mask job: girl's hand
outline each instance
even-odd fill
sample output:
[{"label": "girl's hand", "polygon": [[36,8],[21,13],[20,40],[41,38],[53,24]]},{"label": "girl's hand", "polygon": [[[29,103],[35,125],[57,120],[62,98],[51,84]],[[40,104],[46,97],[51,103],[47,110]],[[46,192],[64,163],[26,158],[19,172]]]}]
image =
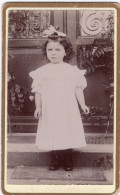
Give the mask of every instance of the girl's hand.
[{"label": "girl's hand", "polygon": [[85,114],[89,114],[89,106],[88,108],[85,104],[84,106],[81,106],[81,107]]},{"label": "girl's hand", "polygon": [[37,119],[39,119],[39,118],[41,114],[41,110],[40,109],[36,109],[34,113],[34,117]]}]

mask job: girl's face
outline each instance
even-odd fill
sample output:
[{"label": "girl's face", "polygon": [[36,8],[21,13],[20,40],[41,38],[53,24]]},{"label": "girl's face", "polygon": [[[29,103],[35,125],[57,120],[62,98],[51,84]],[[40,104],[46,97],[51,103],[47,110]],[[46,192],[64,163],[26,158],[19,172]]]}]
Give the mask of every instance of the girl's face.
[{"label": "girl's face", "polygon": [[47,57],[49,61],[55,64],[63,62],[63,59],[66,54],[65,51],[64,47],[58,42],[50,41],[52,42],[48,42],[46,49]]}]

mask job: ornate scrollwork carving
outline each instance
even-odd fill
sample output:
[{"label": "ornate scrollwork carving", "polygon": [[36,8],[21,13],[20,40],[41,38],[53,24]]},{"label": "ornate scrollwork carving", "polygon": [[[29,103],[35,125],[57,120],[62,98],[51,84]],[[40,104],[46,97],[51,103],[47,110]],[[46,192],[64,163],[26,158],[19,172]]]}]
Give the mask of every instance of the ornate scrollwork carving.
[{"label": "ornate scrollwork carving", "polygon": [[80,23],[82,31],[82,35],[89,35],[94,36],[100,34],[104,34],[108,33],[109,17],[110,19],[110,17],[113,13],[112,11],[104,10],[106,11],[102,10],[103,11],[98,10],[94,11],[96,10],[87,11],[85,10],[83,11],[82,11]]},{"label": "ornate scrollwork carving", "polygon": [[50,11],[38,10],[11,10],[10,12],[9,10],[8,27],[8,37],[11,38],[39,38],[42,34],[42,33],[50,24]]}]

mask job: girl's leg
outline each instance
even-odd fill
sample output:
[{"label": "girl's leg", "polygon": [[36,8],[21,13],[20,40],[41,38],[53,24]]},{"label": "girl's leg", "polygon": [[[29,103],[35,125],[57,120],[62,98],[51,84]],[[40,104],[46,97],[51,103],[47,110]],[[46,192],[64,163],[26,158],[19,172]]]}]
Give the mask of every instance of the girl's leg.
[{"label": "girl's leg", "polygon": [[58,170],[61,165],[61,158],[60,151],[55,150],[51,152],[53,153],[51,155],[52,159],[49,169],[52,170]]},{"label": "girl's leg", "polygon": [[63,163],[65,171],[72,171],[73,170],[73,166],[72,155],[72,149],[68,149],[64,151],[64,154]]}]

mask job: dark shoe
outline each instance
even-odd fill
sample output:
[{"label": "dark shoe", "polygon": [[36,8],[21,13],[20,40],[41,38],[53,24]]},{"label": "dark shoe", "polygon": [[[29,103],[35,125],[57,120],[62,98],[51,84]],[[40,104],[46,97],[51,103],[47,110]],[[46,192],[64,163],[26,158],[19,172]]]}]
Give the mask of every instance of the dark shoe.
[{"label": "dark shoe", "polygon": [[68,150],[70,151],[64,153],[64,170],[67,171],[72,171],[73,169],[72,155],[72,151]]},{"label": "dark shoe", "polygon": [[52,160],[50,165],[49,170],[54,170],[52,171],[58,170],[61,164],[61,158],[59,154],[52,154]]}]

